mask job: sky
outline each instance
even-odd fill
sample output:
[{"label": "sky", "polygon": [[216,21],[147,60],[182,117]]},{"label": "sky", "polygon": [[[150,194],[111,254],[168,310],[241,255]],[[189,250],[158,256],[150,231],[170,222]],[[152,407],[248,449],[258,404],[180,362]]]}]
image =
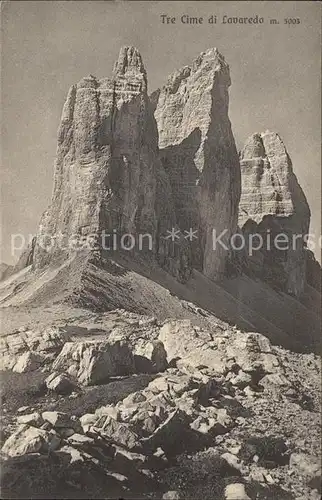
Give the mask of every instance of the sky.
[{"label": "sky", "polygon": [[[280,133],[292,160],[294,170],[307,197],[312,213],[310,232],[319,235],[321,224],[321,64],[320,56],[321,30],[321,7],[319,2],[239,1],[73,1],[22,1],[1,2],[1,98],[2,102],[1,215],[2,242],[0,260],[12,264],[18,256],[11,253],[11,234],[22,234],[26,238],[36,232],[40,217],[49,204],[52,190],[57,134],[63,104],[70,86],[90,73],[100,78],[110,75],[121,45],[134,45],[141,52],[148,75],[149,93],[164,84],[169,74],[192,61],[199,53],[211,47],[217,47],[230,66],[231,78],[229,114],[238,150],[250,134],[268,129]],[[222,24],[222,17],[253,17],[257,15],[264,18],[264,24]],[[182,15],[204,18],[204,24],[190,25],[179,22]],[[176,24],[162,24],[161,14],[176,18]],[[299,19],[299,24],[284,24],[284,18]],[[210,24],[206,21],[212,15],[217,15],[217,24]],[[277,19],[280,24],[269,24],[271,18]]]}]

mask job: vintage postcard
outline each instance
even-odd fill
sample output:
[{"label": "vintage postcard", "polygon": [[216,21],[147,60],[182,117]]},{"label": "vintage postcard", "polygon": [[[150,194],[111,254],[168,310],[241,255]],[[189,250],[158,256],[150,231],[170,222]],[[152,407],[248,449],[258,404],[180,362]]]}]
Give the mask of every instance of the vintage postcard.
[{"label": "vintage postcard", "polygon": [[0,295],[1,413],[1,490],[3,499],[48,499],[319,500],[321,493],[321,367],[319,358],[321,323],[321,3],[312,1],[26,1],[1,1],[1,128],[2,146]]}]

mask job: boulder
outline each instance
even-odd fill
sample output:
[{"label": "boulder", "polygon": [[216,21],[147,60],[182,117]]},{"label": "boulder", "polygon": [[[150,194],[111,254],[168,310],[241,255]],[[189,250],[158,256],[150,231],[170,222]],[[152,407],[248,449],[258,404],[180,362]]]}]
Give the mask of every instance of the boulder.
[{"label": "boulder", "polygon": [[125,398],[123,399],[122,404],[124,406],[130,406],[143,402],[147,400],[146,396],[142,393],[143,392],[138,391],[129,395]]},{"label": "boulder", "polygon": [[219,349],[217,343],[213,341],[211,334],[208,331],[192,325],[189,320],[177,320],[166,322],[160,330],[159,338],[163,343],[167,352],[168,362],[177,360],[177,367],[182,368],[189,367],[193,369],[205,367],[212,372],[221,374],[226,371],[225,364],[225,357],[224,352]]},{"label": "boulder", "polygon": [[90,429],[91,425],[95,425],[94,424],[97,420],[97,415],[93,414],[86,414],[82,416],[79,418],[81,425],[84,432],[86,432]]},{"label": "boulder", "polygon": [[54,362],[53,367],[54,370],[67,370],[71,366],[75,366],[75,373],[79,383],[86,385],[93,385],[103,381],[112,376],[125,375],[134,373],[135,369],[133,356],[132,352],[127,344],[121,340],[116,340],[112,341],[97,341],[69,342],[65,344],[61,352]]},{"label": "boulder", "polygon": [[64,374],[59,374],[55,373],[47,377],[45,381],[46,387],[47,385],[48,390],[64,395],[70,394],[77,389],[77,385],[67,376]]},{"label": "boulder", "polygon": [[17,417],[17,423],[20,424],[27,424],[33,426],[38,426],[42,425],[43,421],[42,417],[41,416],[38,412],[34,412],[34,413],[23,415]]},{"label": "boulder", "polygon": [[38,353],[32,351],[28,351],[19,356],[16,363],[13,368],[13,371],[20,373],[24,373],[37,370],[45,361],[46,358],[42,355]]},{"label": "boulder", "polygon": [[66,413],[55,411],[44,411],[42,415],[43,420],[50,423],[54,428],[71,428],[75,430],[79,430],[81,426],[79,421],[76,417],[72,417]]},{"label": "boulder", "polygon": [[138,468],[144,468],[147,462],[147,457],[143,454],[131,452],[122,448],[118,446],[114,446],[114,464],[117,469],[123,471],[128,471],[129,467],[134,466]]},{"label": "boulder", "polygon": [[[43,329],[29,329],[24,327],[21,331],[11,333],[0,338],[0,365],[1,369],[12,369],[17,363],[20,356],[31,351],[33,360],[41,360],[41,362],[35,362],[36,368],[45,362],[46,359],[58,353],[61,349],[65,342],[69,340],[69,336],[64,328],[56,327],[50,327]],[[24,358],[19,363],[25,364]],[[26,357],[28,361],[29,356]]]},{"label": "boulder", "polygon": [[170,453],[175,453],[177,448],[183,444],[185,433],[189,428],[189,419],[186,414],[178,409],[173,410],[167,418],[150,436],[141,438],[142,445],[150,450],[155,450],[159,447]]},{"label": "boulder", "polygon": [[240,458],[244,460],[247,463],[251,463],[255,455],[258,457],[257,460],[259,465],[263,465],[265,467],[274,467],[277,465],[285,465],[289,463],[289,458],[288,449],[286,444],[284,438],[271,435],[265,436],[252,436],[248,438],[242,443],[239,454]]},{"label": "boulder", "polygon": [[261,378],[259,382],[259,385],[263,387],[265,390],[270,391],[282,391],[291,387],[291,383],[283,373],[271,373],[273,374],[268,374]]},{"label": "boulder", "polygon": [[234,358],[235,362],[243,372],[261,374],[260,378],[267,373],[277,373],[282,371],[278,358],[273,352],[269,340],[259,333],[245,333],[239,332],[226,347],[227,358]]},{"label": "boulder", "polygon": [[240,370],[237,375],[230,378],[229,380],[231,384],[241,389],[245,388],[248,385],[252,382],[252,378],[250,374],[242,371],[243,370]]},{"label": "boulder", "polygon": [[[202,416],[198,416],[190,425],[191,429],[192,429],[202,434],[207,434],[205,435],[211,434],[216,435],[217,431],[218,425],[215,419],[211,418],[207,418]],[[220,432],[218,432],[218,434],[222,434],[222,426],[218,426],[220,427]]]},{"label": "boulder", "polygon": [[169,386],[167,377],[161,376],[156,378],[148,384],[147,389],[148,390],[156,394],[161,393],[159,392],[167,391],[169,390]]},{"label": "boulder", "polygon": [[47,432],[47,431],[26,425],[20,425],[14,433],[7,439],[2,448],[2,452],[10,457],[14,457],[37,452],[44,453],[50,450],[52,451],[58,448],[60,444],[60,440],[58,436],[52,433]]},{"label": "boulder", "polygon": [[242,483],[230,483],[232,484],[227,485],[225,489],[225,499],[228,500],[251,500],[251,498],[247,495],[245,487],[246,486]]},{"label": "boulder", "polygon": [[122,423],[117,421],[111,417],[106,417],[102,426],[98,421],[94,427],[98,429],[100,434],[109,438],[111,442],[129,449],[133,449],[140,448],[139,438],[129,425]]},{"label": "boulder", "polygon": [[70,436],[68,437],[68,441],[71,445],[76,446],[80,446],[88,444],[92,444],[96,441],[94,439],[88,436],[86,436],[82,434],[76,433],[75,432]]},{"label": "boulder", "polygon": [[149,342],[143,346],[137,347],[135,351],[135,365],[137,373],[154,373],[163,372],[167,367],[167,354],[163,344],[161,341],[152,341],[154,342]]},{"label": "boulder", "polygon": [[170,490],[163,494],[162,499],[165,500],[180,500],[182,497],[178,491],[174,490]]},{"label": "boulder", "polygon": [[303,453],[292,453],[290,456],[290,460],[289,464],[291,468],[295,470],[301,475],[305,476],[309,479],[317,478],[321,476],[321,461],[318,457]]}]

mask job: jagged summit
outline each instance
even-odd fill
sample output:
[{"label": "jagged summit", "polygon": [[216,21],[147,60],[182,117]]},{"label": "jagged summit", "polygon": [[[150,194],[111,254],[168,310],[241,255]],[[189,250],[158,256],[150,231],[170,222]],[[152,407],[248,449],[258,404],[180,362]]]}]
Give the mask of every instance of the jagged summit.
[{"label": "jagged summit", "polygon": [[175,71],[168,77],[166,84],[162,87],[162,91],[171,94],[176,93],[180,86],[182,87],[189,78],[188,84],[191,84],[191,79],[207,78],[208,83],[212,88],[217,86],[219,83],[224,86],[229,87],[231,83],[229,70],[229,66],[226,62],[224,56],[219,52],[217,48],[211,48],[201,53],[192,61],[191,65],[186,65]]},{"label": "jagged summit", "polygon": [[254,133],[248,138],[240,154],[240,160],[242,176],[242,193],[240,203],[240,211],[239,222],[242,226],[249,217],[258,222],[262,219],[263,215],[273,214],[279,217],[287,217],[297,213],[302,214],[303,222],[303,229],[308,230],[310,215],[310,210],[305,195],[302,190],[295,175],[290,157],[282,140],[278,133],[267,130],[262,133]]},{"label": "jagged summit", "polygon": [[270,148],[269,143],[274,149],[274,155],[279,154],[288,154],[284,143],[280,135],[276,131],[271,131],[267,129],[265,132],[256,132],[249,136],[245,143],[243,148],[240,153],[240,159],[249,159],[257,157],[261,157],[263,158],[268,155],[268,152]]},{"label": "jagged summit", "polygon": [[[268,229],[273,235],[278,233],[287,235],[290,249],[278,252],[274,250],[260,253],[263,259],[260,265],[260,274],[262,278],[266,276],[273,284],[294,295],[300,296],[304,288],[306,271],[306,256],[303,236],[308,233],[310,220],[310,210],[304,193],[299,184],[293,169],[291,160],[281,137],[275,132],[267,130],[265,132],[252,134],[247,140],[243,149],[240,154],[242,189],[239,207],[239,224],[246,232],[261,233],[265,239]],[[294,245],[293,239],[297,234],[299,236]]]},{"label": "jagged summit", "polygon": [[199,69],[198,68],[203,65],[205,66],[207,65],[212,66],[215,71],[227,69],[229,72],[229,65],[226,63],[225,58],[219,51],[217,48],[210,48],[205,51],[201,53],[196,59],[194,59],[191,66],[193,70]]},{"label": "jagged summit", "polygon": [[136,48],[132,46],[125,46],[120,49],[118,59],[114,65],[114,69],[113,71],[114,75],[126,75],[126,73],[141,73],[146,76],[146,72],[140,52]]}]

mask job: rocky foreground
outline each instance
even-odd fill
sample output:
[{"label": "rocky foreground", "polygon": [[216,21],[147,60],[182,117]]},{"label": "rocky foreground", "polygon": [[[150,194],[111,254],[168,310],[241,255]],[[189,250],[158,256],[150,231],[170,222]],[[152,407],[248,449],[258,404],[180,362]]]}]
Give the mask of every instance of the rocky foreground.
[{"label": "rocky foreground", "polygon": [[161,320],[120,310],[100,314],[87,312],[86,317],[41,329],[23,328],[1,338],[2,370],[2,496],[7,498],[201,498],[233,500],[278,499],[311,500],[320,498],[320,473],[319,405],[320,363],[314,354],[296,354],[271,344],[262,334],[242,332],[214,319],[205,327],[196,326],[189,320]]}]

